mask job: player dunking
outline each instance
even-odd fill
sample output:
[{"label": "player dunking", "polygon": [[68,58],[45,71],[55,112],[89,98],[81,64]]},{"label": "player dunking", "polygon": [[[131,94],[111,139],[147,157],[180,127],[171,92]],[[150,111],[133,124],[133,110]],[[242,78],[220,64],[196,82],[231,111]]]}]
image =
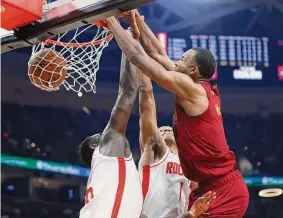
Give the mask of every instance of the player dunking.
[{"label": "player dunking", "polygon": [[92,169],[88,179],[87,188],[85,195],[85,205],[80,212],[80,218],[138,218],[141,213],[143,200],[142,197],[141,183],[137,169],[133,160],[129,144],[125,136],[126,128],[138,90],[136,68],[122,55],[119,90],[119,93],[109,121],[102,134],[97,134],[88,137],[81,143],[79,152],[82,160]]},{"label": "player dunking", "polygon": [[136,41],[128,36],[125,31],[120,25],[115,18],[111,17],[106,20],[109,28],[112,32],[120,48],[130,60],[134,64],[140,69],[149,77],[162,87],[175,94],[175,135],[177,142],[179,156],[184,174],[188,179],[199,183],[199,189],[201,194],[208,190],[217,192],[217,199],[213,201],[208,211],[209,217],[233,217],[238,218],[243,216],[247,208],[249,199],[249,194],[244,180],[240,172],[237,170],[235,156],[228,146],[225,137],[220,106],[220,101],[217,89],[209,83],[209,79],[213,76],[216,64],[213,56],[208,50],[200,48],[195,48],[188,51],[184,54],[181,60],[176,63],[169,59],[164,50],[154,35],[141,18],[136,10],[130,14],[134,15],[141,37],[142,42],[145,49]]},{"label": "player dunking", "polygon": [[[189,217],[187,210],[190,187],[190,181],[184,176],[181,168],[172,128],[170,127],[162,127],[158,129],[157,124],[156,108],[151,81],[148,77],[141,73],[139,74],[141,84],[139,93],[140,123],[140,134],[141,158],[139,164],[139,169],[142,180],[142,184],[144,203],[142,213],[142,217],[153,218],[160,218],[171,217],[175,218],[180,215],[184,217]],[[190,213],[190,217],[198,217],[206,210],[192,210]],[[211,193],[210,197],[211,201],[215,198],[215,193]]]}]

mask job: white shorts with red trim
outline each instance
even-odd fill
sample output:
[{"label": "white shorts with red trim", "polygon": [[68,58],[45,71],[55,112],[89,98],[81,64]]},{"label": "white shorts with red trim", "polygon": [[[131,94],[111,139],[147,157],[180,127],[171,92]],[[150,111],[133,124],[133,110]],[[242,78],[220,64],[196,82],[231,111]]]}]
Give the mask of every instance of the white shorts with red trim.
[{"label": "white shorts with red trim", "polygon": [[93,156],[92,167],[88,182],[85,198],[85,205],[80,212],[80,218],[139,218],[141,213],[143,201],[141,183],[138,172],[132,157],[127,158],[119,157],[112,157],[104,156],[99,153],[99,149],[96,150]]}]

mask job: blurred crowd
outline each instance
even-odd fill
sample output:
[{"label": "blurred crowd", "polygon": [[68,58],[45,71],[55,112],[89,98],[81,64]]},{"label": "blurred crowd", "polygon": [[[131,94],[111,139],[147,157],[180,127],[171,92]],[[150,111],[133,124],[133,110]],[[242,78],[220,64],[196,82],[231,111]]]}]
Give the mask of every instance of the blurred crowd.
[{"label": "blurred crowd", "polygon": [[[85,108],[80,111],[74,111],[63,108],[46,107],[24,106],[13,104],[2,104],[2,153],[19,156],[31,157],[37,159],[41,159],[59,162],[64,162],[78,165],[82,165],[78,155],[78,146],[83,139],[87,136],[98,132],[102,132],[109,119],[110,111],[92,111]],[[228,143],[238,158],[238,164],[240,169],[244,175],[261,175],[282,176],[283,161],[282,157],[283,151],[283,134],[281,133],[283,125],[283,114],[248,114],[244,115],[226,114],[224,112],[223,116],[226,135]],[[72,202],[69,204],[60,204],[57,198],[53,199],[51,193],[57,193],[56,189],[52,192],[48,189],[42,188],[39,193],[43,201],[39,201],[32,198],[23,200],[9,195],[2,194],[2,218],[31,218],[36,217],[71,218],[78,217],[79,209],[81,205],[77,202]],[[250,188],[250,200],[249,209],[245,217],[248,218],[280,218],[283,213],[282,209],[283,197],[263,199],[258,196],[258,192],[260,187]],[[127,136],[132,148],[133,155],[137,163],[140,155],[139,148],[139,134],[138,115],[132,114],[128,124]],[[172,124],[172,114],[168,115],[158,114],[159,126]],[[44,199],[50,195],[50,199]],[[81,183],[82,187],[85,185]]]},{"label": "blurred crowd", "polygon": [[[102,132],[110,117],[110,111],[88,111],[90,110],[73,111],[63,108],[22,106],[14,104],[2,104],[2,152],[8,154],[17,155],[81,165],[78,154],[78,146],[85,137],[98,132]],[[244,174],[263,175],[282,175],[283,161],[282,157],[283,149],[283,136],[282,132],[283,120],[283,114],[257,114],[239,115],[227,114],[223,113],[224,123],[227,140],[230,147],[236,154],[239,166]],[[139,150],[139,119],[138,115],[132,114],[127,129],[127,136],[130,143],[135,160],[138,161],[140,155]],[[159,125],[172,125],[172,115],[158,114]]]},{"label": "blurred crowd", "polygon": [[67,205],[49,202],[43,202],[24,199],[19,199],[8,197],[2,197],[1,202],[1,218],[34,218],[38,217],[43,218],[75,218],[79,217],[79,205]]}]

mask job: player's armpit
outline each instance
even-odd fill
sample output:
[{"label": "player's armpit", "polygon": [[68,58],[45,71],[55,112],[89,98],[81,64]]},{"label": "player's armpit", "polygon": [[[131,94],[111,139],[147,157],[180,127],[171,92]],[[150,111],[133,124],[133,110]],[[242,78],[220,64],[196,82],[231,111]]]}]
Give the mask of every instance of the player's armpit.
[{"label": "player's armpit", "polygon": [[105,156],[116,157],[124,157],[127,151],[127,150],[124,149],[128,149],[126,145],[128,142],[124,134],[117,132],[117,130],[116,130],[111,127],[107,126],[104,130],[102,134],[102,135],[99,148],[100,153]]}]

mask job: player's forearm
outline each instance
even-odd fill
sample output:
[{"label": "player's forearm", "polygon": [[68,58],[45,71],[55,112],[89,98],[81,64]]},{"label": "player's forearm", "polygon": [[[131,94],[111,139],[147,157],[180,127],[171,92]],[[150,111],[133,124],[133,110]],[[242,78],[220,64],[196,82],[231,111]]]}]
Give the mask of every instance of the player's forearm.
[{"label": "player's forearm", "polygon": [[141,35],[141,39],[143,47],[148,55],[162,65],[165,69],[170,71],[174,70],[175,66],[174,62],[168,57],[165,50],[160,42],[151,30],[138,13],[137,13],[136,17],[136,21]]},{"label": "player's forearm", "polygon": [[150,79],[145,75],[141,72],[139,72],[140,81],[139,98],[139,103],[140,123],[142,145],[143,144],[147,141],[147,139],[153,135],[157,128],[156,107],[155,100],[154,100],[152,84]]},{"label": "player's forearm", "polygon": [[119,93],[115,104],[111,114],[109,125],[118,132],[123,134],[126,130],[127,125],[138,91],[138,85],[136,67],[130,63],[130,62],[123,53],[122,56],[120,73]]},{"label": "player's forearm", "polygon": [[[115,18],[111,17],[107,19],[109,29],[110,29],[115,39],[119,46],[122,51],[133,64],[140,68],[140,70],[144,72],[148,76],[152,79],[155,80],[157,76],[157,72],[153,71],[148,65],[147,59],[152,61],[155,62],[154,60],[149,57],[148,56],[145,52],[142,46],[125,31],[118,22]],[[158,64],[157,61],[156,64]]]},{"label": "player's forearm", "polygon": [[159,41],[151,30],[138,13],[136,16],[136,20],[138,27],[140,31],[141,37],[142,43],[143,41],[143,46],[146,51],[149,55],[152,54],[166,55],[166,51],[165,50]]},{"label": "player's forearm", "polygon": [[123,29],[119,23],[114,17],[111,17],[107,19],[108,26],[112,33],[115,39],[119,46],[122,51],[133,64],[133,61],[132,61],[136,55],[141,53],[145,53],[144,49],[142,47],[139,42],[138,42],[134,39]]},{"label": "player's forearm", "polygon": [[138,76],[136,67],[132,64],[131,63],[127,57],[122,53],[121,63],[120,72],[119,89],[118,93],[120,94],[122,90],[124,92],[129,92],[134,91],[132,92],[137,92],[138,88]]},{"label": "player's forearm", "polygon": [[142,46],[125,31],[118,22],[115,18],[112,17],[107,19],[109,29],[110,29],[116,40],[116,41],[123,52],[131,62],[150,78],[164,88],[174,93],[175,93],[175,89],[170,87],[175,84],[172,81],[172,76],[166,71],[164,67],[157,62],[146,54]]}]

